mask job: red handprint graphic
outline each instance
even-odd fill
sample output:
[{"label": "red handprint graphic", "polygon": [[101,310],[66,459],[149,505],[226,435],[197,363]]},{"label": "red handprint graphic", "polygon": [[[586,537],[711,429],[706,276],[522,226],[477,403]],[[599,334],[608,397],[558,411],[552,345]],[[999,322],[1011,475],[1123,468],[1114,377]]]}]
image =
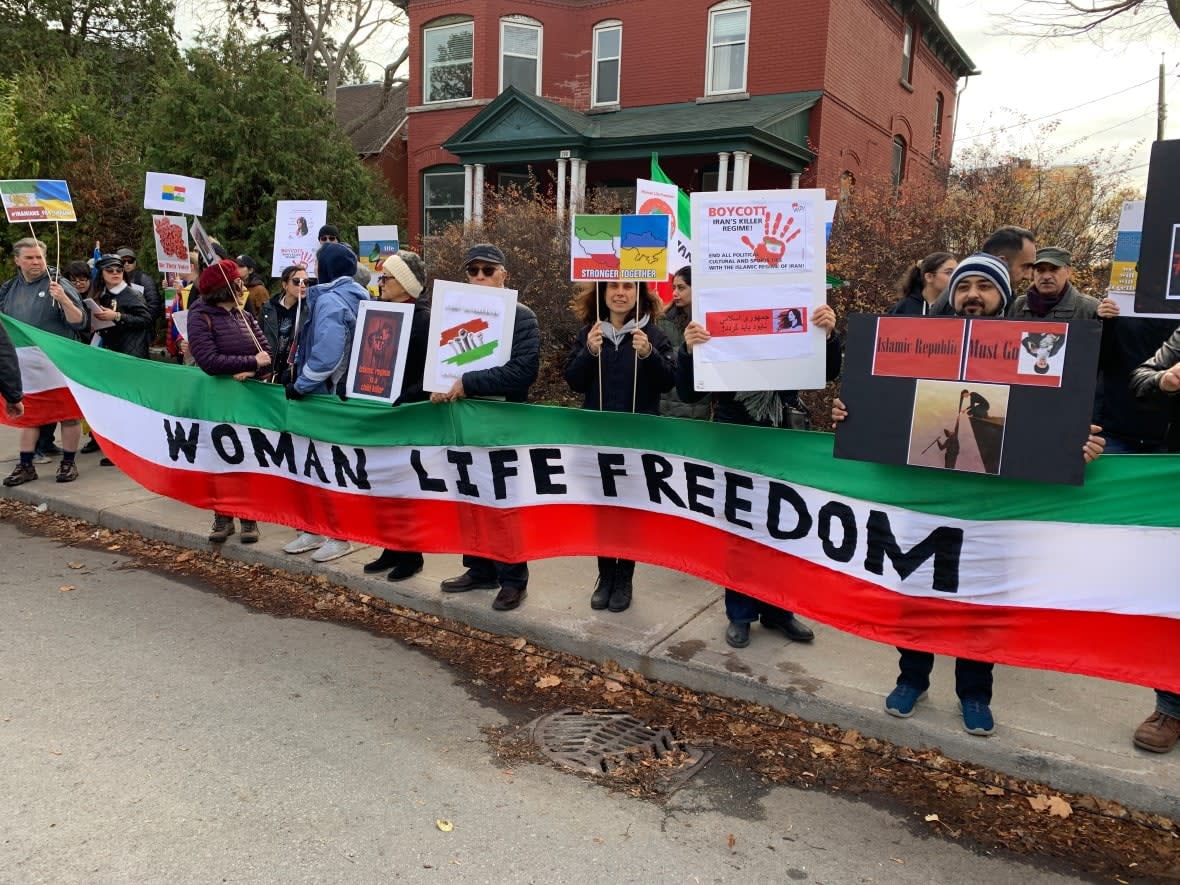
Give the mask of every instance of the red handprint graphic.
[{"label": "red handprint graphic", "polygon": [[775,214],[772,222],[769,211],[764,217],[764,227],[762,241],[756,245],[745,234],[741,238],[742,242],[751,249],[755,258],[771,267],[777,267],[785,254],[787,245],[803,232],[801,228],[792,228],[794,224],[794,217],[790,215],[783,224],[781,211]]}]

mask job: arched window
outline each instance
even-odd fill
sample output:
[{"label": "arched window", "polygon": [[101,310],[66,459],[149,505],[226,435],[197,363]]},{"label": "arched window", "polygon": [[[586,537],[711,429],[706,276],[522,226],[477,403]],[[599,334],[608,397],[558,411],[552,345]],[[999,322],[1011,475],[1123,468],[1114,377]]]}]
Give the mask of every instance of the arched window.
[{"label": "arched window", "polygon": [[906,171],[906,153],[907,147],[906,140],[900,135],[896,135],[893,140],[892,155],[892,184],[895,189],[899,187],[904,180]]},{"label": "arched window", "polygon": [[939,91],[936,95],[934,111],[933,132],[933,142],[932,159],[937,160],[942,151],[943,120],[945,111],[944,106],[944,95]]},{"label": "arched window", "polygon": [[422,31],[423,84],[423,103],[433,103],[459,100],[472,98],[474,23],[470,17],[448,16],[430,23]]}]

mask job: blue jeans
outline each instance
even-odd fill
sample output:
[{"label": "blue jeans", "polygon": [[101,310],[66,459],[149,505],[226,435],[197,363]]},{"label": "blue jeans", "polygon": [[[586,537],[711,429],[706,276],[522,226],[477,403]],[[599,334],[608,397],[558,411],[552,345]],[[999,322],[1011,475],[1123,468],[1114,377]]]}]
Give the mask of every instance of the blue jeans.
[{"label": "blue jeans", "polygon": [[727,618],[730,622],[750,624],[760,619],[765,623],[776,624],[791,620],[794,616],[793,612],[787,611],[732,589],[726,588],[725,593],[725,606]]},{"label": "blue jeans", "polygon": [[[956,658],[956,694],[962,700],[978,700],[990,705],[992,694],[994,664],[966,659]],[[934,664],[934,657],[932,653],[902,648],[898,647],[900,658],[900,671],[897,681],[898,685],[908,685],[925,692],[929,687],[930,677]]]},{"label": "blue jeans", "polygon": [[1156,710],[1169,716],[1180,719],[1180,694],[1157,689],[1156,692]]},{"label": "blue jeans", "polygon": [[526,589],[529,576],[527,562],[517,563],[505,563],[483,557],[463,555],[463,565],[479,580],[498,580],[502,588]]}]

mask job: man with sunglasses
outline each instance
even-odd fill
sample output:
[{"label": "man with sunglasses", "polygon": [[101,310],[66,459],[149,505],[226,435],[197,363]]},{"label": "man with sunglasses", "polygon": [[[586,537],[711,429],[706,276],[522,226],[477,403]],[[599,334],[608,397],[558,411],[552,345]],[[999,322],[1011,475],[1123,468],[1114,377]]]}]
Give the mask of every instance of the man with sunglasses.
[{"label": "man with sunglasses", "polygon": [[163,304],[162,297],[156,284],[152,277],[138,267],[136,254],[129,248],[123,247],[115,253],[122,261],[125,283],[139,288],[150,313],[153,324],[163,315]]},{"label": "man with sunglasses", "polygon": [[[431,394],[431,402],[452,402],[465,397],[473,397],[521,402],[527,399],[529,389],[538,376],[540,345],[538,321],[533,311],[518,301],[509,360],[502,366],[465,373],[447,393]],[[492,606],[496,611],[517,609],[527,594],[528,562],[506,563],[482,557],[467,555],[462,559],[467,572],[442,582],[441,590],[451,593],[500,588]],[[490,242],[473,245],[468,251],[464,263],[465,280],[470,284],[499,288],[504,288],[508,277],[504,253]]]},{"label": "man with sunglasses", "polygon": [[325,224],[319,230],[317,237],[320,244],[331,243],[339,243],[339,230],[335,225]]}]

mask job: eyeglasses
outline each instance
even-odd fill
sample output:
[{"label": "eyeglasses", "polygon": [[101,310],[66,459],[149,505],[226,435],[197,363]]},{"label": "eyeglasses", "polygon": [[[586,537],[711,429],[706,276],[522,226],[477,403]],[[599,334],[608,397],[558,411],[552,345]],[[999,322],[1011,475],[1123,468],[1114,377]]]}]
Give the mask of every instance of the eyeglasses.
[{"label": "eyeglasses", "polygon": [[391,277],[384,275],[378,275],[376,279],[376,286],[379,288],[384,285],[385,281]]},{"label": "eyeglasses", "polygon": [[332,242],[334,243],[339,241],[338,237],[332,236],[324,236],[319,238],[319,243],[325,243]]},{"label": "eyeglasses", "polygon": [[124,258],[122,261],[123,265],[131,265],[136,264],[136,259],[132,258]]},{"label": "eyeglasses", "polygon": [[499,269],[499,265],[468,265],[466,269],[466,274],[470,277],[474,278],[482,276],[492,278]]},{"label": "eyeglasses", "polygon": [[106,266],[101,269],[105,272],[122,274],[124,269],[120,266]]}]

